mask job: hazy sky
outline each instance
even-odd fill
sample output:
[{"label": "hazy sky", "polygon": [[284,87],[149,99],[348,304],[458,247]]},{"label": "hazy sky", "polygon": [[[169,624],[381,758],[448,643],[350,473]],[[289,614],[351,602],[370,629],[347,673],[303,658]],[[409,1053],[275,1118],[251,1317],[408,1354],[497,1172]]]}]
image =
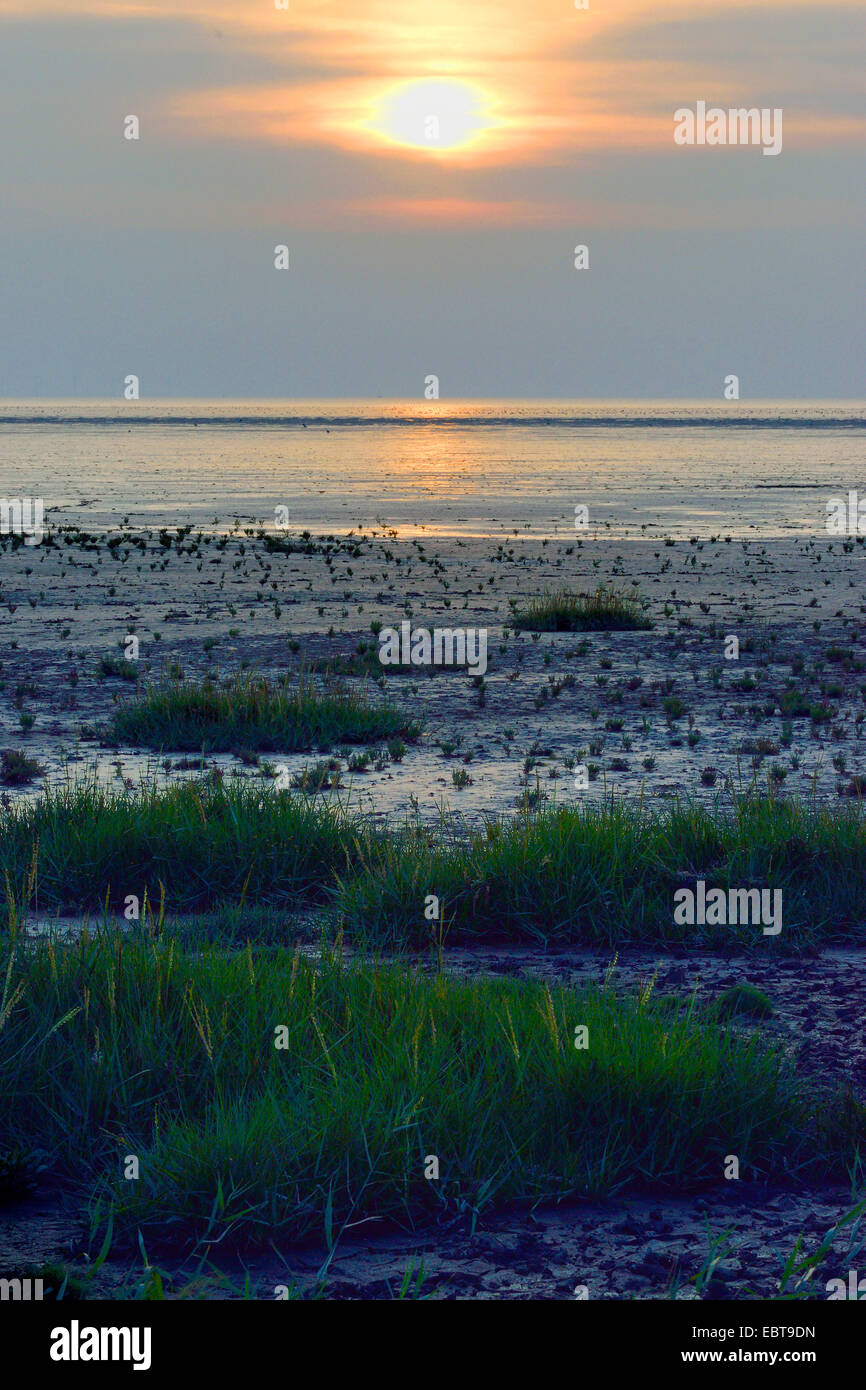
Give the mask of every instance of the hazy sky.
[{"label": "hazy sky", "polygon": [[[749,4],[620,0],[523,0],[289,0],[286,11],[265,0],[0,0],[0,396],[121,396],[126,375],[140,376],[142,399],[158,396],[423,396],[425,377],[437,374],[442,396],[721,398],[725,375],[738,374],[742,399],[865,396],[866,18],[863,1]],[[673,139],[675,109],[708,106],[782,109],[784,147],[774,158],[755,145],[678,146]],[[289,247],[289,270],[275,269],[275,246]],[[589,269],[573,266],[578,243],[589,247]],[[124,138],[129,115],[140,121],[140,139]]]}]

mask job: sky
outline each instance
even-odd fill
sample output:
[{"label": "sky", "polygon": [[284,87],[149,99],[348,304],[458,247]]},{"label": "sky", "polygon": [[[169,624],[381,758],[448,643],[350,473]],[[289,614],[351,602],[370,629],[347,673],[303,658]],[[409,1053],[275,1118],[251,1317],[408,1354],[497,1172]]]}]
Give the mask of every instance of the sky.
[{"label": "sky", "polygon": [[[0,398],[122,398],[126,377],[138,376],[142,400],[161,397],[422,398],[430,375],[438,377],[440,398],[722,399],[726,376],[737,375],[741,400],[866,397],[864,226],[866,215],[866,22],[862,0],[755,4],[613,0],[429,0],[253,0],[0,0]],[[700,104],[781,112],[782,149],[768,157],[758,144],[677,144],[674,113]],[[587,246],[588,266],[575,268],[575,247]],[[288,247],[288,269],[276,267],[278,246]]]}]

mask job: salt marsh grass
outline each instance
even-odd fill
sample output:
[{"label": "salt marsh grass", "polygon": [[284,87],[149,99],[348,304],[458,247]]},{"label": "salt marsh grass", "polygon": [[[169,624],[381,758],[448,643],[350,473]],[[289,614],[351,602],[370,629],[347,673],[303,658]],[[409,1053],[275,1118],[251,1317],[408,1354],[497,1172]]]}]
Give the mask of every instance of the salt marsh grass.
[{"label": "salt marsh grass", "polygon": [[786,922],[778,940],[786,950],[822,941],[863,937],[866,926],[866,820],[857,804],[827,811],[806,803],[749,794],[722,807],[685,803],[659,808],[642,803],[610,800],[597,807],[550,807],[434,839],[418,832],[381,841],[367,872],[343,881],[340,903],[347,928],[380,942],[422,942],[431,929],[419,908],[429,892],[439,896],[444,927],[451,942],[487,939],[616,944],[640,942],[727,946],[764,940],[759,929],[746,926],[676,925],[673,919],[673,891],[700,878],[721,888],[763,886],[783,891]]},{"label": "salt marsh grass", "polygon": [[[560,807],[547,803],[476,828],[451,818],[432,830],[413,825],[393,833],[350,811],[345,803],[277,790],[270,783],[241,778],[119,791],[88,784],[48,790],[37,801],[13,803],[0,821],[0,874],[17,892],[35,867],[36,904],[42,909],[99,911],[105,905],[122,908],[127,893],[164,901],[172,914],[232,907],[284,908],[305,903],[331,906],[352,939],[389,948],[428,946],[433,933],[450,943],[495,940],[598,944],[652,943],[723,947],[754,944],[800,950],[823,942],[862,939],[866,930],[866,817],[860,802],[848,801],[834,809],[755,794],[711,806],[683,803],[659,807],[611,799],[593,807]],[[674,921],[674,891],[700,880],[723,890],[754,887],[783,892],[784,930],[771,939],[750,923],[680,925]],[[433,893],[441,903],[440,919],[425,920],[424,901]]]},{"label": "salt marsh grass", "polygon": [[[348,1222],[409,1223],[512,1203],[649,1188],[681,1192],[719,1181],[725,1153],[738,1153],[744,1172],[797,1174],[837,1170],[850,1160],[860,1132],[837,1120],[832,1103],[819,1112],[781,1055],[699,1016],[691,1004],[656,1006],[650,991],[629,999],[606,987],[552,988],[535,981],[460,980],[372,963],[345,964],[336,952],[313,961],[286,949],[223,950],[206,944],[191,952],[156,934],[87,933],[72,944],[4,942],[0,954],[6,996],[0,1009],[1,1151],[37,1150],[55,1182],[69,1188],[119,1231],[200,1248],[318,1237],[331,1245]],[[138,1157],[139,1177],[123,1178],[126,1155]],[[439,1178],[424,1178],[427,1156],[439,1159]],[[577,1026],[588,1029],[586,1048],[574,1046]]]},{"label": "salt marsh grass", "polygon": [[338,806],[321,807],[309,797],[291,797],[268,784],[233,778],[224,782],[188,781],[160,788],[150,784],[133,793],[85,783],[47,790],[37,802],[13,802],[0,821],[0,877],[18,892],[34,870],[34,904],[41,909],[99,911],[105,904],[119,909],[129,893],[158,902],[163,893],[173,912],[188,912],[218,905],[285,906],[301,901],[322,901],[335,873],[351,872],[361,864],[362,848],[372,833]]},{"label": "salt marsh grass", "polygon": [[534,599],[524,608],[516,608],[512,615],[511,622],[515,629],[542,632],[598,631],[624,631],[649,629],[653,625],[644,610],[644,606],[639,596],[632,592],[600,586],[593,592],[580,593],[565,589],[549,591]]},{"label": "salt marsh grass", "polygon": [[163,679],[116,708],[110,733],[117,742],[167,751],[229,752],[239,747],[256,752],[328,750],[337,742],[360,743],[400,735],[413,739],[421,733],[418,724],[389,702],[371,698],[367,691],[332,682],[322,687],[306,676],[290,682],[241,673],[221,684],[213,680]]}]

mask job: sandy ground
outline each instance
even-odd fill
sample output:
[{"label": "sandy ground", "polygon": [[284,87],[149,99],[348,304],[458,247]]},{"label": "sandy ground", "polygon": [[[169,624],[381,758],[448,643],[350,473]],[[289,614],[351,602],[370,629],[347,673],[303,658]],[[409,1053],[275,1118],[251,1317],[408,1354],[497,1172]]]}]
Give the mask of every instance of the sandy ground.
[{"label": "sandy ground", "polygon": [[[97,676],[99,657],[120,654],[126,633],[138,634],[143,678],[178,662],[188,675],[249,669],[283,674],[332,656],[351,656],[360,638],[373,641],[370,624],[487,628],[490,662],[482,691],[464,672],[387,674],[387,690],[426,724],[420,744],[345,782],[339,793],[377,817],[438,816],[443,805],[472,819],[509,812],[526,790],[562,801],[605,794],[714,797],[729,778],[738,786],[773,769],[779,795],[814,794],[834,804],[866,766],[862,743],[866,683],[862,591],[864,547],[824,537],[759,542],[574,540],[407,540],[384,534],[312,540],[310,553],[273,553],[253,534],[169,537],[135,531],[110,548],[106,536],[59,532],[53,545],[0,549],[0,601],[4,615],[0,701],[0,747],[21,749],[45,764],[46,776],[3,797],[35,796],[46,782],[93,773],[116,783],[196,774],[155,757],[107,747],[97,735],[117,699],[129,698],[131,683]],[[423,1292],[438,1297],[567,1298],[584,1285],[590,1298],[662,1297],[677,1275],[688,1279],[728,1227],[732,1244],[709,1291],[714,1298],[774,1292],[782,1261],[801,1233],[810,1249],[850,1205],[850,1191],[768,1191],[732,1181],[692,1199],[658,1197],[523,1213],[421,1233],[378,1232],[374,1226],[346,1233],[328,1270],[330,1296],[391,1297],[407,1268],[424,1258]],[[866,953],[852,948],[801,959],[626,952],[617,960],[616,983],[626,990],[654,977],[658,991],[709,997],[745,979],[765,989],[775,1006],[772,1019],[753,1025],[786,1049],[815,1086],[847,1085],[864,1098],[866,1051],[859,1026],[866,1001]],[[563,584],[586,588],[601,582],[635,587],[649,600],[652,632],[517,636],[508,630],[509,603]],[[566,983],[605,975],[610,953],[480,949],[448,952],[449,970],[542,975]],[[67,1257],[77,1242],[68,1214],[49,1198],[0,1213],[1,1262]],[[249,1266],[256,1295],[270,1298],[279,1283],[308,1287],[327,1256],[313,1249],[260,1257]],[[827,712],[819,724],[801,716],[785,727],[778,705],[787,681]],[[228,1262],[221,1277],[206,1271],[210,1296],[231,1296],[240,1269]],[[839,1236],[825,1276],[848,1278],[847,1237]],[[574,791],[572,761],[598,768],[588,791]],[[246,777],[262,774],[229,755],[207,760]],[[119,1286],[130,1272],[119,1264],[104,1269],[103,1290]],[[293,772],[319,755],[267,755]],[[669,723],[662,701],[678,696],[686,712]],[[724,657],[729,634],[739,637],[739,659]],[[472,779],[460,789],[453,778],[460,768]]]}]

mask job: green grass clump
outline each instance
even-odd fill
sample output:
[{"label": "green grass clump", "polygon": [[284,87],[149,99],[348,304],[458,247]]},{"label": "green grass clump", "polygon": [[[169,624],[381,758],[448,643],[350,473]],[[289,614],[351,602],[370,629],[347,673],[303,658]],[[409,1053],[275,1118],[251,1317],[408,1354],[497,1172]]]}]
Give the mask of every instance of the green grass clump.
[{"label": "green grass clump", "polygon": [[526,608],[516,609],[511,618],[512,625],[518,630],[545,632],[646,630],[652,626],[640,598],[632,593],[599,586],[595,592],[579,593],[568,590],[550,591],[531,601]]},{"label": "green grass clump", "polygon": [[711,1016],[721,1020],[737,1017],[766,1018],[771,1017],[774,1011],[772,1003],[768,995],[759,988],[748,983],[743,983],[731,987],[722,992],[714,1001],[710,1009]]},{"label": "green grass clump", "polygon": [[280,751],[287,753],[318,747],[328,750],[335,742],[358,743],[387,738],[398,734],[417,740],[421,727],[391,703],[371,700],[367,693],[332,683],[323,689],[307,677],[291,684],[240,673],[225,684],[166,679],[119,706],[114,714],[111,731],[115,741],[162,750],[224,752],[240,747],[257,752]]},{"label": "green grass clump", "polygon": [[[431,924],[424,919],[425,897],[438,896],[443,930],[447,941],[486,939],[595,943],[664,942],[719,946],[761,944],[762,949],[799,949],[819,941],[863,939],[866,926],[866,822],[859,802],[825,810],[804,803],[754,795],[735,801],[729,811],[687,803],[659,808],[613,800],[596,807],[544,808],[447,837],[413,833],[381,842],[363,874],[343,881],[339,900],[346,928],[377,943],[429,942]],[[674,922],[674,891],[693,886],[697,877],[718,888],[763,887],[782,890],[783,922],[779,936],[763,936],[760,925],[681,925]]]},{"label": "green grass clump", "polygon": [[235,904],[286,906],[299,901],[322,901],[336,873],[353,872],[373,835],[337,806],[321,807],[308,797],[294,797],[257,782],[235,780],[182,782],[165,788],[147,786],[134,794],[88,783],[48,790],[38,801],[12,804],[0,821],[0,880],[18,888],[35,872],[35,900],[38,908],[98,911],[105,903],[121,909],[128,894],[158,902],[163,892],[171,911],[179,912]]},{"label": "green grass clump", "polygon": [[669,723],[681,718],[687,713],[687,707],[679,697],[671,695],[664,698],[662,703],[666,718]]},{"label": "green grass clump", "polygon": [[132,682],[136,682],[139,678],[139,670],[136,662],[123,658],[112,656],[101,656],[96,673],[101,678],[117,678]]},{"label": "green grass clump", "polygon": [[[228,952],[207,945],[187,954],[174,939],[104,932],[67,946],[44,940],[20,950],[9,937],[0,949],[0,979],[6,980],[0,1047],[5,1102],[0,1110],[0,1148],[36,1142],[52,1157],[53,1178],[113,1215],[114,1230],[206,1248],[318,1237],[332,1244],[346,1224],[372,1219],[409,1224],[505,1202],[601,1195],[626,1189],[693,1189],[721,1182],[725,1154],[738,1153],[743,1171],[765,1176],[839,1169],[861,1129],[841,1133],[829,1107],[819,1113],[781,1054],[700,1018],[692,1005],[658,1011],[648,990],[639,999],[618,997],[610,988],[552,989],[537,981],[463,980],[368,964],[345,965],[335,954],[312,960],[282,948]],[[124,1180],[123,1163],[129,1153],[139,1157],[139,1179]],[[439,1179],[423,1176],[429,1155],[439,1158]],[[588,1028],[585,1049],[574,1045],[579,1027]]]},{"label": "green grass clump", "polygon": [[782,716],[792,718],[807,717],[817,724],[827,722],[834,716],[831,708],[814,701],[801,692],[795,689],[785,689],[779,698],[779,705]]},{"label": "green grass clump", "polygon": [[313,794],[338,788],[341,784],[341,763],[335,758],[320,759],[313,765],[305,767],[292,776],[290,783],[292,789]]},{"label": "green grass clump", "polygon": [[46,769],[39,761],[16,749],[7,749],[0,751],[0,784],[7,786],[19,786],[27,784],[45,773]]}]

